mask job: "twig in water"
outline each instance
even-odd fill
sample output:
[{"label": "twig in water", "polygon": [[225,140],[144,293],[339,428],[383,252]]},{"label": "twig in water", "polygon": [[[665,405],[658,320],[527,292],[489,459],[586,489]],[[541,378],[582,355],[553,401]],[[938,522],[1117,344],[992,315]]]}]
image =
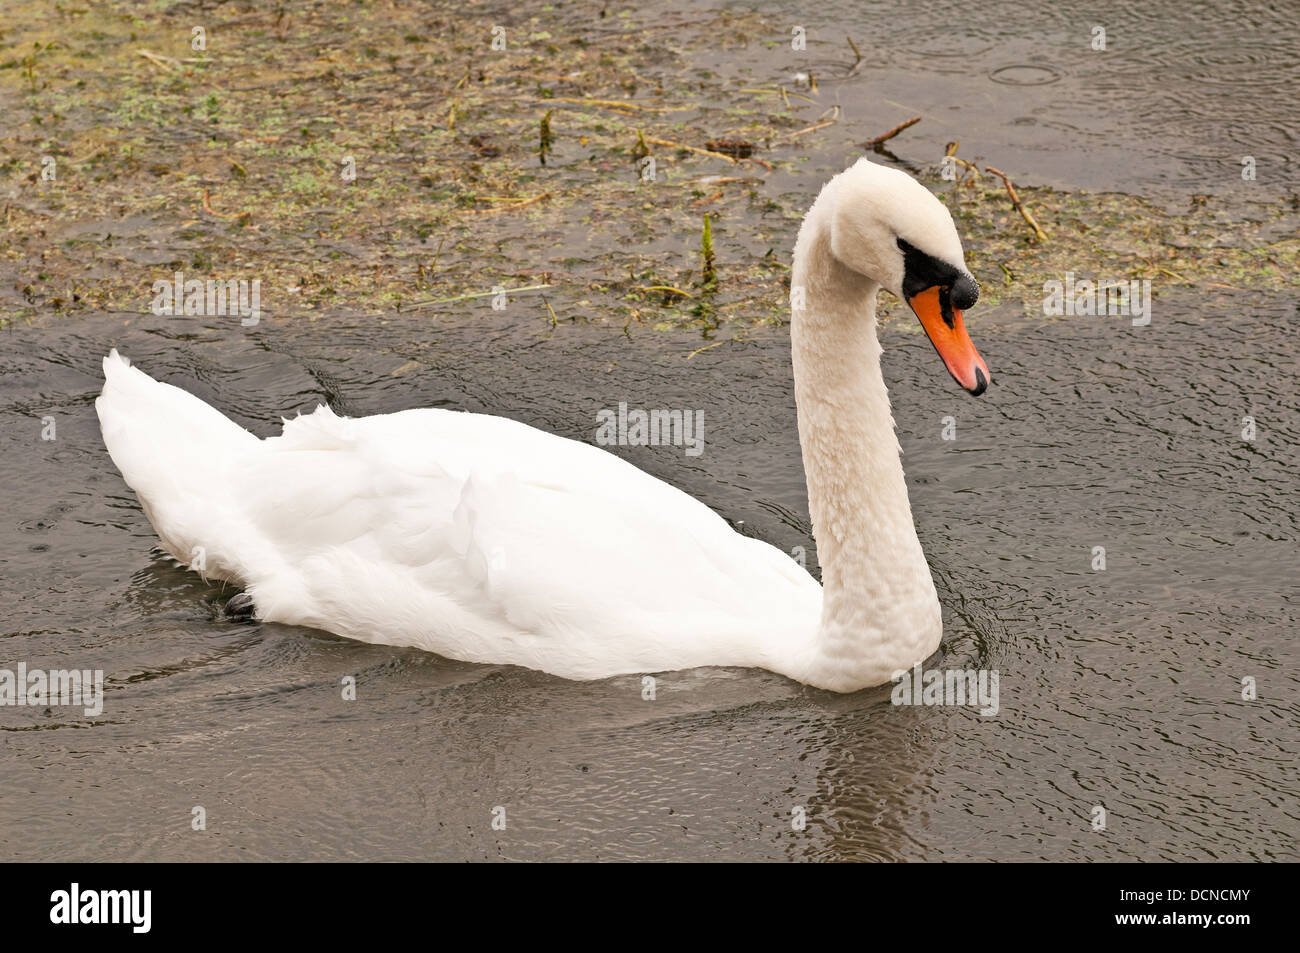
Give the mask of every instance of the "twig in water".
[{"label": "twig in water", "polygon": [[803,128],[792,133],[787,138],[792,140],[805,134],[827,127],[836,123],[838,118],[832,118],[832,119]]},{"label": "twig in water", "polygon": [[893,138],[903,131],[922,120],[922,116],[918,115],[900,124],[883,134],[863,144],[863,148],[878,150],[883,143]]},{"label": "twig in water", "polygon": [[202,61],[196,58],[179,59],[154,53],[144,49],[140,49],[134,52],[160,68],[174,71],[180,69],[183,63],[197,63]]},{"label": "twig in water", "polygon": [[435,271],[446,236],[445,234],[441,238],[433,259],[428,269],[431,276]]},{"label": "twig in water", "polygon": [[729,342],[726,340],[719,340],[690,352],[687,356],[688,361],[698,354],[717,346]]},{"label": "twig in water", "polygon": [[1031,214],[1022,203],[1013,185],[1006,174],[991,166],[986,166],[986,171],[1001,178],[1014,207],[1032,228],[1038,240],[1046,241],[1048,237]]},{"label": "twig in water", "polygon": [[513,204],[481,209],[468,209],[456,211],[458,215],[488,214],[503,211],[507,211],[520,209],[541,201],[554,193],[548,191],[528,199]]},{"label": "twig in water", "polygon": [[[425,300],[414,302],[399,309],[404,312],[415,310],[421,307],[430,305],[455,302],[492,296],[503,292],[494,291],[466,294],[446,298]],[[544,290],[553,287],[550,283],[526,287],[509,289],[502,289],[507,296],[533,291]]]},{"label": "twig in water", "polygon": [[555,103],[553,102],[599,106],[618,109],[659,113],[677,111],[684,111],[692,107],[660,107],[644,105],[622,101],[565,97],[554,97],[549,99],[537,101],[541,103]]},{"label": "twig in water", "polygon": [[202,207],[204,211],[216,217],[224,219],[228,219],[237,217],[238,213],[225,214],[215,211],[210,204],[210,191],[205,189],[203,193],[202,203]]},{"label": "twig in water", "polygon": [[815,100],[797,93],[790,93],[783,87],[777,89],[755,88],[741,88],[736,91],[746,93],[759,93],[775,95],[780,95],[787,99],[786,105],[788,105],[788,98],[792,96],[809,103],[816,104]]},{"label": "twig in water", "polygon": [[693,295],[685,291],[672,286],[660,285],[654,286],[635,286],[633,290],[648,291],[661,291],[669,293],[673,293],[688,298],[693,298]]},{"label": "twig in water", "polygon": [[[976,179],[982,180],[982,174],[975,164],[961,158],[956,155],[957,150],[959,146],[959,141],[954,141],[947,144],[945,151],[945,158],[950,158],[954,162],[973,174]],[[964,184],[964,181],[957,181],[958,186]]]},{"label": "twig in water", "polygon": [[724,159],[734,164],[738,160],[724,153],[714,152],[709,150],[691,146],[678,142],[650,137],[645,137],[646,142],[668,147],[676,148],[688,151]]}]

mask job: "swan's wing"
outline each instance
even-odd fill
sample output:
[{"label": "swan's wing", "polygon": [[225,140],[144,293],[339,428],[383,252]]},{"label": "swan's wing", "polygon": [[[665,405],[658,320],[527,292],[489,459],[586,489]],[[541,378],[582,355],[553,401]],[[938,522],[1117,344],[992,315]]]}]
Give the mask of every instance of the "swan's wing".
[{"label": "swan's wing", "polygon": [[287,423],[282,437],[265,441],[265,452],[239,476],[248,518],[264,544],[265,567],[254,581],[255,597],[264,617],[316,625],[366,640],[414,644],[460,658],[513,661],[576,678],[653,667],[746,663],[745,647],[757,644],[754,625],[816,621],[821,589],[793,560],[766,544],[740,536],[702,503],[598,448],[556,437],[504,418],[429,409],[350,421],[323,410]]}]

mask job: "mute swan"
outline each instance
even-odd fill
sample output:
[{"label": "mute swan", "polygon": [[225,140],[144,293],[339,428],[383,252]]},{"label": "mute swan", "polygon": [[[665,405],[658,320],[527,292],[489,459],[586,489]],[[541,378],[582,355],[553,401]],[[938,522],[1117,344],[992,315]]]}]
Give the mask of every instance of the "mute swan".
[{"label": "mute swan", "polygon": [[819,688],[848,692],[880,684],[929,656],[940,645],[940,605],[912,519],[880,358],[874,300],[882,286],[907,300],[954,378],[973,395],[982,393],[990,377],[963,326],[962,314],[978,297],[952,219],[942,203],[908,175],[862,160],[827,183],[806,216],[796,243],[792,276],[792,355],[800,437],[823,586],[779,549],[737,533],[705,505],[597,447],[547,434],[507,418],[423,408],[358,419],[339,418],[326,406],[284,423],[282,436],[260,440],[196,397],[147,376],[113,350],[104,361],[105,385],[96,405],[106,446],[170,555],[206,575],[243,586],[258,619],[315,627],[365,642],[416,647],[459,660],[518,664],[575,680],[708,666],[762,667]]}]

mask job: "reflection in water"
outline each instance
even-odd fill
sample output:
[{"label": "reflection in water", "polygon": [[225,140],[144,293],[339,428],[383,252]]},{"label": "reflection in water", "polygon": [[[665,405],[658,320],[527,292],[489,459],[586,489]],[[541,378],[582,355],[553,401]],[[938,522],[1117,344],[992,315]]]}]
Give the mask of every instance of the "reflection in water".
[{"label": "reflection in water", "polygon": [[[945,609],[946,640],[930,667],[998,669],[1001,710],[890,706],[888,687],[842,698],[807,689],[766,672],[724,669],[658,674],[653,702],[636,676],[579,684],[508,666],[476,666],[280,625],[237,625],[218,617],[220,592],[153,552],[153,533],[103,450],[93,409],[102,355],[115,344],[153,375],[191,390],[263,436],[322,399],[354,415],[430,405],[499,413],[592,443],[597,411],[618,404],[703,409],[710,443],[697,459],[672,448],[616,449],[781,548],[811,550],[784,331],[776,328],[696,355],[696,335],[531,324],[483,309],[459,316],[390,318],[379,337],[369,319],[267,320],[251,331],[150,317],[69,319],[5,334],[0,345],[0,474],[14,491],[0,526],[4,661],[106,670],[105,715],[92,723],[59,710],[0,709],[8,782],[0,792],[0,843],[48,858],[727,859],[1293,859],[1297,817],[1292,748],[1300,685],[1287,639],[1300,615],[1294,573],[1300,490],[1291,471],[1300,437],[1295,352],[1273,345],[1295,308],[1288,299],[1164,295],[1148,328],[1113,317],[1030,322],[991,309],[973,323],[997,384],[978,402],[953,387],[922,336],[905,321],[885,327],[886,363],[917,524]],[[39,440],[43,414],[57,416],[58,440]],[[1254,443],[1238,436],[1244,413],[1260,420]],[[208,832],[189,830],[193,806],[207,809]],[[1240,680],[1256,677],[1260,700],[1242,701]],[[1106,807],[1108,831],[1091,831],[1093,806]],[[1107,571],[1091,570],[1092,547],[1106,547]],[[956,417],[957,441],[940,439],[944,416]],[[808,808],[807,830],[791,830],[794,807]],[[342,700],[343,677],[357,678],[357,701]],[[491,829],[493,808],[506,808],[507,830]]]}]

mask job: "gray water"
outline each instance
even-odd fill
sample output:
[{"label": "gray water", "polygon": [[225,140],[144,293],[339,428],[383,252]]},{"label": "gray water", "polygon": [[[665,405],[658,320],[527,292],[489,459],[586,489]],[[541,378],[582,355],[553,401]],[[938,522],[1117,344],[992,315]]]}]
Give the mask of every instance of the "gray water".
[{"label": "gray water", "polygon": [[[930,667],[984,667],[1000,671],[1000,712],[890,705],[888,687],[842,698],[756,670],[708,670],[660,675],[656,700],[643,701],[638,677],[577,684],[519,668],[467,664],[275,624],[235,624],[218,616],[224,593],[154,552],[154,533],[103,449],[93,408],[100,357],[115,344],[153,375],[192,390],[262,436],[276,431],[278,416],[325,401],[351,415],[429,405],[501,413],[568,437],[592,441],[596,410],[618,404],[702,408],[708,423],[706,453],[693,459],[670,447],[618,451],[781,548],[812,547],[799,459],[785,331],[769,330],[688,358],[699,338],[520,320],[481,308],[451,318],[394,318],[382,326],[342,316],[235,329],[225,320],[106,315],[14,330],[0,336],[0,474],[11,491],[0,528],[0,640],[9,666],[102,668],[108,677],[103,715],[88,719],[77,709],[0,708],[5,755],[0,834],[5,855],[56,859],[764,859],[1272,859],[1296,857],[1296,578],[1300,407],[1295,349],[1277,346],[1278,329],[1295,322],[1294,302],[1227,293],[1158,301],[1151,325],[1134,329],[1124,317],[1028,322],[1011,309],[985,311],[975,333],[997,383],[978,401],[952,386],[925,339],[900,322],[885,328],[886,361],[916,521],[944,603],[946,639]],[[341,700],[340,679],[357,675],[358,701]],[[1241,416],[1258,417],[1255,442],[1240,439]],[[190,831],[194,806],[206,808],[208,831]],[[1242,701],[1242,677],[1257,679],[1259,700]],[[943,441],[941,417],[956,417],[957,440]],[[1090,829],[1095,805],[1109,812],[1105,832]],[[42,416],[56,419],[56,440],[41,440]],[[794,806],[807,808],[807,829],[791,830]],[[1107,548],[1106,571],[1090,568],[1096,545]],[[490,827],[495,806],[506,807],[506,830]]]},{"label": "gray water", "polygon": [[[937,163],[949,141],[960,140],[960,155],[999,167],[1018,182],[1103,191],[1135,192],[1181,204],[1189,193],[1247,197],[1278,196],[1296,191],[1300,98],[1300,8],[1294,1],[1214,0],[1136,3],[1108,0],[1081,4],[1044,0],[910,0],[903,4],[873,0],[829,0],[811,7],[796,0],[758,0],[750,4],[769,14],[782,43],[765,54],[723,64],[721,72],[792,80],[796,72],[813,72],[822,100],[843,107],[836,133],[847,144],[871,139],[916,114],[925,119],[889,144],[901,160],[919,165]],[[789,48],[793,25],[805,27],[808,48],[800,53]],[[1245,155],[1255,158],[1255,181],[1241,179]],[[1093,49],[1094,27],[1105,29],[1106,50]],[[852,38],[864,57],[857,69],[846,36]]]}]

